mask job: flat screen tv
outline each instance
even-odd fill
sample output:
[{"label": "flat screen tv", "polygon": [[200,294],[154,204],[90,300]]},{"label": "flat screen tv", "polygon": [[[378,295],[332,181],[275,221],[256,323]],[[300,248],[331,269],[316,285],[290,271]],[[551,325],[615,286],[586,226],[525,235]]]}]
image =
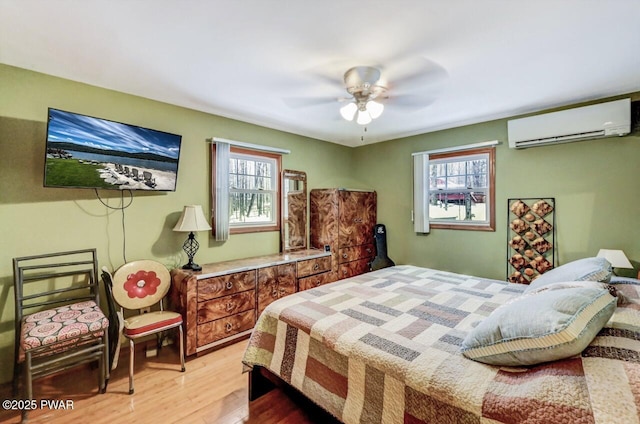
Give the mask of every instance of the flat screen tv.
[{"label": "flat screen tv", "polygon": [[44,187],[92,188],[97,189],[170,191],[175,191],[176,187],[181,143],[181,136],[164,132],[60,110],[49,107],[48,112],[47,136],[44,179]]}]

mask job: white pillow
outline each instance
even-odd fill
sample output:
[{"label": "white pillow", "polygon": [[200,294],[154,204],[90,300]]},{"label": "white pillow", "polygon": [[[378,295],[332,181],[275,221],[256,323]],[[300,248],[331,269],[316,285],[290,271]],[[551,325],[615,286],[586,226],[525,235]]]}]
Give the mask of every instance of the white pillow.
[{"label": "white pillow", "polygon": [[617,299],[611,294],[606,285],[594,282],[570,282],[549,285],[519,297],[495,310],[466,336],[462,344],[462,354],[471,359],[488,364],[513,366],[532,365],[567,358],[578,354],[584,350],[610,318],[615,310]]},{"label": "white pillow", "polygon": [[590,257],[577,260],[565,264],[546,272],[535,279],[531,283],[525,290],[526,293],[546,285],[560,282],[575,281],[595,281],[608,283],[612,274],[612,269],[611,265],[606,259],[597,257]]}]

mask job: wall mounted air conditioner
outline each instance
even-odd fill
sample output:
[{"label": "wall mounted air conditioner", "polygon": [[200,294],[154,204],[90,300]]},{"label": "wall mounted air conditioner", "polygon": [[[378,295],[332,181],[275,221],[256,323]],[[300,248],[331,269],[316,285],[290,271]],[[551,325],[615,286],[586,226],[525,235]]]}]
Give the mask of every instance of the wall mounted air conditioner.
[{"label": "wall mounted air conditioner", "polygon": [[587,106],[575,108],[508,121],[508,132],[509,148],[522,148],[592,139],[613,136],[623,136],[630,132],[631,111],[630,98]]}]

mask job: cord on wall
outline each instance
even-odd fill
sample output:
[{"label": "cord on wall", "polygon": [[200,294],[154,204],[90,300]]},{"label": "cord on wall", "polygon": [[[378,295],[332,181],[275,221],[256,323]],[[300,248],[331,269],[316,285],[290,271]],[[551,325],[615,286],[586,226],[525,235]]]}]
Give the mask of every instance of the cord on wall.
[{"label": "cord on wall", "polygon": [[[133,201],[133,194],[132,190],[121,190],[121,202],[119,207],[114,207],[109,205],[103,201],[100,197],[97,189],[94,189],[97,198],[103,205],[109,209],[116,210],[120,210],[122,213],[122,219],[123,245],[122,250],[124,263],[127,263],[126,254],[126,236],[125,213],[125,209],[131,205]],[[125,206],[124,201],[124,191],[127,191],[129,194],[129,201]]]}]

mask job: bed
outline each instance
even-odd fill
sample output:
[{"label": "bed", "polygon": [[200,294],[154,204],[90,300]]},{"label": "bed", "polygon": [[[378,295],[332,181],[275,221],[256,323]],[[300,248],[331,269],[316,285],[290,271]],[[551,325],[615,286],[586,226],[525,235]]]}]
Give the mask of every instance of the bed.
[{"label": "bed", "polygon": [[631,280],[615,284],[622,296],[614,300],[618,307],[581,353],[559,360],[526,366],[497,366],[468,359],[461,351],[461,346],[471,332],[501,305],[515,305],[514,300],[524,297],[526,286],[406,265],[383,269],[291,295],[271,304],[259,318],[242,361],[255,383],[262,368],[294,388],[342,422],[348,423],[638,423],[640,403],[640,322],[638,312],[639,287]]}]

